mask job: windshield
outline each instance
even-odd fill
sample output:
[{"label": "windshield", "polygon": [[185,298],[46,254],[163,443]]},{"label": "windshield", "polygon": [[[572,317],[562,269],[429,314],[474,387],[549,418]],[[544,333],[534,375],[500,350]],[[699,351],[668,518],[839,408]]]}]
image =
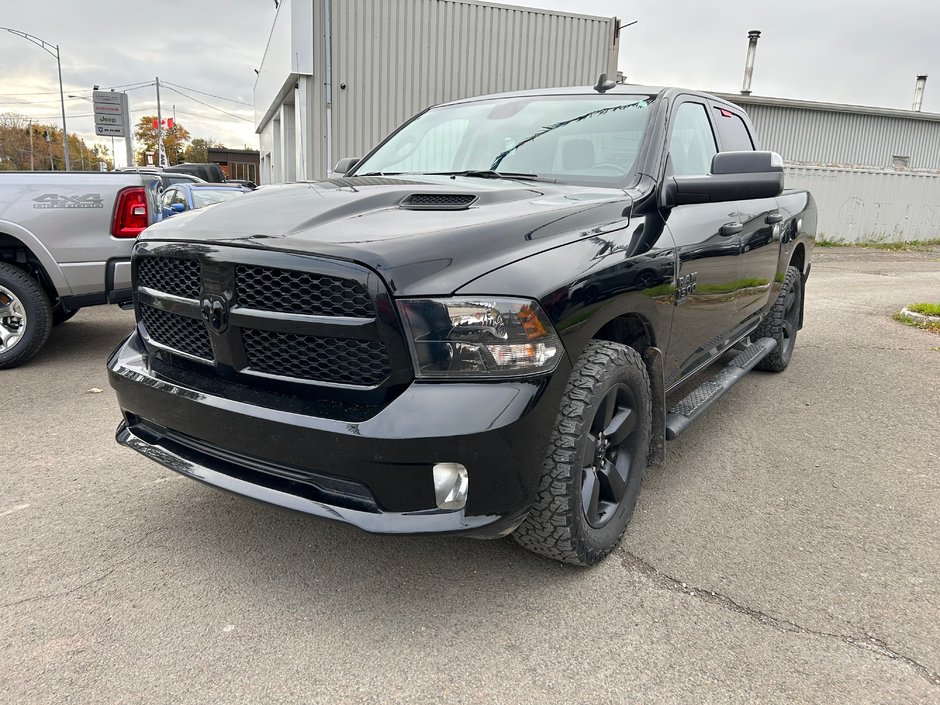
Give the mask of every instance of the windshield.
[{"label": "windshield", "polygon": [[213,189],[200,188],[192,190],[192,195],[195,208],[199,208],[232,199],[243,194],[242,190],[233,188]]},{"label": "windshield", "polygon": [[434,108],[419,116],[391,137],[355,169],[355,175],[419,174],[460,172],[469,170],[523,175],[573,184],[619,186],[632,171],[645,128],[652,96],[541,96],[479,101]]}]

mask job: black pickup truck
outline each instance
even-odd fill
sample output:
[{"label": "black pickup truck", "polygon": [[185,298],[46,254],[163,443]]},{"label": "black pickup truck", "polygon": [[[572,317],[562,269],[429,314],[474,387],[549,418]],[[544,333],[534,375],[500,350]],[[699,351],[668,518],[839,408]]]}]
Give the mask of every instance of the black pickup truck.
[{"label": "black pickup truck", "polygon": [[[530,91],[463,100],[430,108],[403,125],[363,159],[341,161],[330,180],[266,187],[233,201],[151,226],[138,241],[131,266],[138,325],[107,363],[124,417],[117,441],[180,473],[225,490],[379,533],[449,533],[486,537],[513,536],[522,546],[545,556],[580,565],[597,563],[615,547],[630,520],[645,469],[662,460],[663,447],[753,367],[778,373],[788,366],[803,314],[803,297],[816,225],[815,202],[806,191],[784,191],[782,160],[760,148],[748,116],[737,106],[695,91],[612,84],[602,78],[595,87]],[[682,398],[666,404],[712,363],[721,368]]]}]

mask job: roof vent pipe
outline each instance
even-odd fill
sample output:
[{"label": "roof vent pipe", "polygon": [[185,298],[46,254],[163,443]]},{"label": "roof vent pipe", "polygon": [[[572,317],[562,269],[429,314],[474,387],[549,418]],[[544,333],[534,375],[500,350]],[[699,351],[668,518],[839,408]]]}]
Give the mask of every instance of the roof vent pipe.
[{"label": "roof vent pipe", "polygon": [[757,30],[751,30],[748,34],[748,45],[743,83],[741,95],[751,95],[751,85],[756,52],[757,41],[761,35],[761,31]]},{"label": "roof vent pipe", "polygon": [[928,75],[918,75],[916,79],[914,98],[912,108],[913,111],[921,111],[923,98],[927,76]]}]

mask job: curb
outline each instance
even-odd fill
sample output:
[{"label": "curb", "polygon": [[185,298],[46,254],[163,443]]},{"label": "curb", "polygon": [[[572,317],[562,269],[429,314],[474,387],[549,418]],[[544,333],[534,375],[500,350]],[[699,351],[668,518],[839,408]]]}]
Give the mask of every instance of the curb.
[{"label": "curb", "polygon": [[908,317],[913,320],[920,322],[927,323],[940,324],[940,316],[932,316],[923,314],[909,310],[906,306],[900,310],[900,315]]}]

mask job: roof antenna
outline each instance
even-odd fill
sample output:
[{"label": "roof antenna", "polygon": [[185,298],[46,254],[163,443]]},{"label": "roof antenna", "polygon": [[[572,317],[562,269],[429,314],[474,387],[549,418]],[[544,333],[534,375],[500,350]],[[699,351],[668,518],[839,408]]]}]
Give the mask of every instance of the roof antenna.
[{"label": "roof antenna", "polygon": [[607,73],[601,73],[598,80],[597,84],[593,87],[595,91],[602,94],[616,86],[616,83],[613,81],[607,81]]}]

